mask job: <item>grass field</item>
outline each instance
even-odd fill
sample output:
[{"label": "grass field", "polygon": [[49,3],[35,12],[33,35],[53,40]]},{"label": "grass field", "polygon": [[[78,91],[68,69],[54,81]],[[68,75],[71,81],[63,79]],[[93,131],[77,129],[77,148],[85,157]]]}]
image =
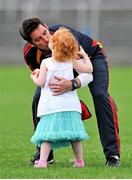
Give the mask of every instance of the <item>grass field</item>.
[{"label": "grass field", "polygon": [[70,148],[63,148],[55,151],[55,157],[56,163],[55,163],[47,169],[36,169],[29,165],[28,162],[32,156],[35,151],[35,147],[31,144],[30,139],[33,132],[32,120],[31,111],[31,106],[32,98],[35,88],[33,84],[30,79],[30,73],[28,69],[24,66],[4,66],[0,68],[0,178],[8,178],[12,179],[16,178],[20,179],[23,178],[37,179],[41,178],[45,179],[62,178],[68,179],[75,178],[73,179],[106,178],[132,178],[132,108],[132,67],[118,68],[111,68],[110,75],[110,92],[113,98],[114,98],[119,109],[119,123],[120,127],[121,149],[121,167],[117,168],[107,168],[104,166],[105,160],[100,142],[98,132],[94,110],[92,99],[89,92],[88,93],[87,88],[83,88],[79,90],[79,94],[84,101],[88,103],[90,109],[93,115],[91,120],[85,121],[85,125],[90,137],[90,140],[84,142],[84,156],[86,164],[85,168],[79,169],[72,168],[69,159],[72,158],[72,152]]}]

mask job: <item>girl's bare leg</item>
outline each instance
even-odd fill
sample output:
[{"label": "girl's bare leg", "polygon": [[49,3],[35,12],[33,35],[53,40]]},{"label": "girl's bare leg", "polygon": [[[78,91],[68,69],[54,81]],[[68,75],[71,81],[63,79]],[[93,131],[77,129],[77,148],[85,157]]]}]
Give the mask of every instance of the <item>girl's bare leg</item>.
[{"label": "girl's bare leg", "polygon": [[51,150],[51,144],[48,142],[44,142],[41,144],[40,153],[40,158],[38,162],[36,162],[38,163],[33,166],[36,168],[46,168],[47,166],[47,161],[49,154]]},{"label": "girl's bare leg", "polygon": [[40,160],[42,160],[47,161],[49,154],[51,150],[51,144],[48,142],[44,142],[41,144],[40,155]]},{"label": "girl's bare leg", "polygon": [[82,143],[79,141],[73,141],[75,142],[71,142],[72,147],[75,157],[75,162],[74,166],[77,167],[83,167],[84,166],[83,155],[83,150]]}]

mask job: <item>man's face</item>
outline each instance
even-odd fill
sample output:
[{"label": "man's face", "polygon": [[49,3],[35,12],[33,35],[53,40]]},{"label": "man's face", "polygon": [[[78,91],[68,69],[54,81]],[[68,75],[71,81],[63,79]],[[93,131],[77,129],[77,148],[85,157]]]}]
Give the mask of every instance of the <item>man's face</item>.
[{"label": "man's face", "polygon": [[41,23],[32,33],[31,31],[30,37],[31,35],[32,42],[35,46],[41,49],[49,49],[48,46],[49,40],[51,35],[47,27],[48,26],[43,26]]}]

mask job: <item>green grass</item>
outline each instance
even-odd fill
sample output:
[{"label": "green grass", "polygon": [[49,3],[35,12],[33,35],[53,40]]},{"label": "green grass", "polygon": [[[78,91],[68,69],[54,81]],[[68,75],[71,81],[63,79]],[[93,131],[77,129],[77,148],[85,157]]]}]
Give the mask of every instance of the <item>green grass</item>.
[{"label": "green grass", "polygon": [[132,114],[132,109],[131,111],[132,103],[132,67],[120,68],[111,68],[110,77],[110,91],[113,98],[114,98],[119,109],[119,123],[120,127],[121,149],[121,168],[106,168],[104,165],[105,160],[99,138],[98,132],[92,99],[90,94],[86,87],[79,90],[79,94],[83,100],[87,103],[93,115],[91,119],[87,121],[85,121],[85,125],[90,137],[90,140],[84,142],[84,156],[86,164],[85,168],[81,169],[76,169],[71,167],[69,160],[73,156],[71,148],[65,148],[59,149],[55,151],[55,157],[56,163],[55,163],[47,169],[36,169],[29,165],[28,166],[28,162],[32,156],[36,149],[35,149],[34,145],[30,143],[30,138],[33,132],[31,109],[32,98],[35,88],[33,84],[30,79],[30,73],[25,66],[1,66],[0,69],[0,178],[28,178],[33,179],[46,178],[50,179],[57,178],[70,178],[78,179],[99,178],[132,178],[132,120],[131,122]]}]

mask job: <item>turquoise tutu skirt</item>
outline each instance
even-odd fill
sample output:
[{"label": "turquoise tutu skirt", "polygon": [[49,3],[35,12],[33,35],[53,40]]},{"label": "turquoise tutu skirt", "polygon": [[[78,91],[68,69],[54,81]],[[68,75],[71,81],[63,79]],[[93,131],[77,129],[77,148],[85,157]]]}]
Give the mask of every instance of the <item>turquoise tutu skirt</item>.
[{"label": "turquoise tutu skirt", "polygon": [[84,140],[88,139],[88,134],[86,133],[84,125],[81,119],[81,115],[79,112],[71,111],[67,111],[65,112],[59,112],[46,115],[42,116],[39,123],[38,124],[36,130],[34,134],[31,138],[31,142],[38,146],[41,146],[41,143],[44,142],[50,142],[51,144],[52,149],[65,146],[69,146],[71,143],[71,141],[77,141]]}]

